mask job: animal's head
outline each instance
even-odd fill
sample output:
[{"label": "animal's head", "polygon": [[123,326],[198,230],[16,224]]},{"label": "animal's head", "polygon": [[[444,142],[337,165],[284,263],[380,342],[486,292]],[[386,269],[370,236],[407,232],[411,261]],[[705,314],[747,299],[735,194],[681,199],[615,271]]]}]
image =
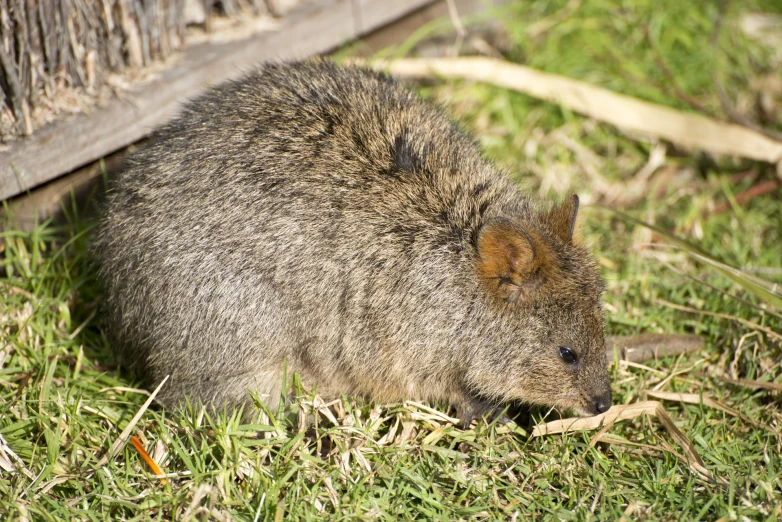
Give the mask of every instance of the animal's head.
[{"label": "animal's head", "polygon": [[468,386],[480,393],[503,400],[513,400],[574,410],[583,416],[606,412],[612,401],[607,365],[601,299],[603,285],[593,258],[573,237],[578,209],[578,198],[573,196],[551,210],[522,218],[501,217],[485,221],[475,235],[476,270],[492,324],[473,356],[467,378]]}]

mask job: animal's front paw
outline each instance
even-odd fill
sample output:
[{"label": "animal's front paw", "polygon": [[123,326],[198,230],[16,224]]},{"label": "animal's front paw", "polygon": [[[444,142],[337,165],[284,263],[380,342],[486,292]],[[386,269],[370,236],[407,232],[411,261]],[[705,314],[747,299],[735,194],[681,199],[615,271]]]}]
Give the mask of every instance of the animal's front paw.
[{"label": "animal's front paw", "polygon": [[455,405],[456,411],[460,421],[460,426],[464,429],[468,429],[474,420],[483,418],[490,423],[496,421],[502,424],[512,422],[506,413],[506,407],[492,403],[485,400],[473,397],[468,397],[461,402]]}]

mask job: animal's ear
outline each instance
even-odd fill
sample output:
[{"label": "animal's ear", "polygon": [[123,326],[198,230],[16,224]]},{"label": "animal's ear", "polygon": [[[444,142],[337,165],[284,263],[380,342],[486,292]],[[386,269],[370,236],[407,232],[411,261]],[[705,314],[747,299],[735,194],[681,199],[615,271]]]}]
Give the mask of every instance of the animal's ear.
[{"label": "animal's ear", "polygon": [[478,255],[478,273],[492,293],[510,302],[516,301],[539,286],[540,280],[538,272],[541,260],[534,240],[522,226],[506,218],[496,218],[485,223],[479,230],[476,243]]},{"label": "animal's ear", "polygon": [[572,196],[566,199],[560,204],[556,206],[545,214],[544,219],[547,224],[554,233],[564,241],[568,242],[572,242],[575,229],[579,205],[579,199],[577,195],[573,194]]}]

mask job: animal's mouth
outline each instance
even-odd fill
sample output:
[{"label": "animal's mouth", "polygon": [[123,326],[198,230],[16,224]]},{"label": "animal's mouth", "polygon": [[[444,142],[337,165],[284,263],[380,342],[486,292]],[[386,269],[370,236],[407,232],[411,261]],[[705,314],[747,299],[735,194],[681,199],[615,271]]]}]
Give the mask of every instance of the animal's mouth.
[{"label": "animal's mouth", "polygon": [[596,408],[593,401],[588,401],[587,398],[579,394],[578,396],[572,396],[560,401],[554,406],[561,412],[575,414],[579,417],[590,417],[598,415],[599,413]]},{"label": "animal's mouth", "polygon": [[572,410],[582,417],[588,417],[600,415],[607,412],[610,409],[612,401],[612,395],[610,391],[597,397],[586,403],[582,401],[577,405],[572,407]]},{"label": "animal's mouth", "polygon": [[590,417],[595,416],[599,414],[598,412],[591,409],[585,408],[580,405],[571,409],[580,417]]},{"label": "animal's mouth", "polygon": [[594,416],[598,413],[586,407],[579,401],[565,401],[558,401],[554,403],[549,402],[548,404],[538,404],[541,406],[548,406],[553,411],[557,412],[564,417],[574,414],[579,417],[589,417]]}]

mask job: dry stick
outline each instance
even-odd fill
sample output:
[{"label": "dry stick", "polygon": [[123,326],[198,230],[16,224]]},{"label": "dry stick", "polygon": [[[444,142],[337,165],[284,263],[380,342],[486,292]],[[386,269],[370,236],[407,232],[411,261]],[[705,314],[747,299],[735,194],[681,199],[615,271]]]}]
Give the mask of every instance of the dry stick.
[{"label": "dry stick", "polygon": [[[633,195],[629,196],[625,194],[621,195],[616,201],[618,206],[631,207],[641,202],[646,201],[649,197],[660,198],[666,195],[671,188],[667,186],[670,179],[663,177],[666,182],[659,182],[656,191],[652,193],[646,191],[639,195]],[[748,170],[727,176],[728,183],[732,185],[740,183],[751,177],[756,177],[754,170]],[[673,188],[678,190],[689,191],[695,190],[702,185],[695,182],[692,182],[679,185],[674,185]]]},{"label": "dry stick", "polygon": [[598,484],[598,488],[596,492],[592,502],[589,509],[590,513],[594,513],[596,507],[602,491],[603,485],[602,481]]},{"label": "dry stick", "polygon": [[640,100],[583,82],[486,57],[467,57],[463,58],[404,59],[376,64],[380,68],[387,68],[390,73],[404,77],[430,77],[435,75],[489,83],[514,90],[561,105],[579,113],[624,129],[662,138],[685,147],[698,148],[716,154],[729,154],[774,164],[782,171],[782,143],[742,126],[713,120],[700,115],[687,113]]},{"label": "dry stick", "polygon": [[115,441],[112,446],[97,463],[96,468],[104,467],[108,462],[110,457],[115,455],[124,445],[133,430],[158,393],[170,377],[167,375],[150,395],[148,398]]},{"label": "dry stick", "polygon": [[67,336],[67,340],[73,340],[89,323],[89,322],[93,320],[97,313],[97,307],[89,314],[88,318],[84,321],[72,332]]},{"label": "dry stick", "polygon": [[715,317],[723,319],[735,321],[762,332],[778,340],[782,341],[782,335],[772,330],[757,323],[740,317],[697,309],[675,304],[665,300],[659,299],[653,299],[652,303],[663,305],[675,309],[687,312]]},{"label": "dry stick", "polygon": [[[665,449],[661,450],[658,446],[636,442],[618,436],[614,436],[607,434],[602,436],[598,442],[605,442],[611,444],[623,445],[641,449],[651,453],[665,451]],[[677,458],[681,455],[676,454]],[[674,454],[674,451],[670,452]]]},{"label": "dry stick", "polygon": [[[747,200],[773,192],[780,188],[782,184],[779,180],[769,180],[759,183],[740,193],[735,196],[735,200],[738,205],[744,204]],[[724,201],[715,207],[711,213],[713,215],[719,214],[728,210],[731,208],[730,202]]]},{"label": "dry stick", "polygon": [[645,401],[627,405],[615,405],[609,411],[602,414],[590,417],[580,417],[556,420],[543,424],[536,425],[533,429],[532,436],[535,437],[546,435],[601,428],[605,424],[612,424],[619,421],[632,419],[644,414],[653,412],[656,405],[660,403],[656,401]]},{"label": "dry stick", "polygon": [[703,346],[703,341],[700,336],[692,334],[658,334],[649,333],[640,335],[624,336],[611,336],[606,338],[607,355],[610,363],[615,359],[635,363],[699,351]]},{"label": "dry stick", "polygon": [[553,434],[585,430],[601,429],[601,433],[607,431],[606,427],[610,427],[617,422],[632,419],[642,415],[649,415],[657,417],[672,437],[685,453],[687,463],[693,471],[709,481],[714,480],[718,483],[723,485],[727,483],[724,478],[713,475],[705,466],[692,443],[681,430],[677,427],[660,402],[656,401],[646,401],[628,405],[615,405],[608,412],[592,417],[569,419],[563,419],[537,425],[533,429],[532,436],[536,437]]},{"label": "dry stick", "polygon": [[637,363],[630,361],[620,359],[621,366],[635,368],[642,370],[646,372],[653,373],[663,377],[667,375],[665,372],[650,367],[643,364]]},{"label": "dry stick", "polygon": [[462,46],[467,33],[459,17],[458,11],[453,0],[446,0],[449,14],[451,21],[456,31],[456,39],[452,47],[448,52],[448,55],[454,56],[458,56],[460,50]]}]

